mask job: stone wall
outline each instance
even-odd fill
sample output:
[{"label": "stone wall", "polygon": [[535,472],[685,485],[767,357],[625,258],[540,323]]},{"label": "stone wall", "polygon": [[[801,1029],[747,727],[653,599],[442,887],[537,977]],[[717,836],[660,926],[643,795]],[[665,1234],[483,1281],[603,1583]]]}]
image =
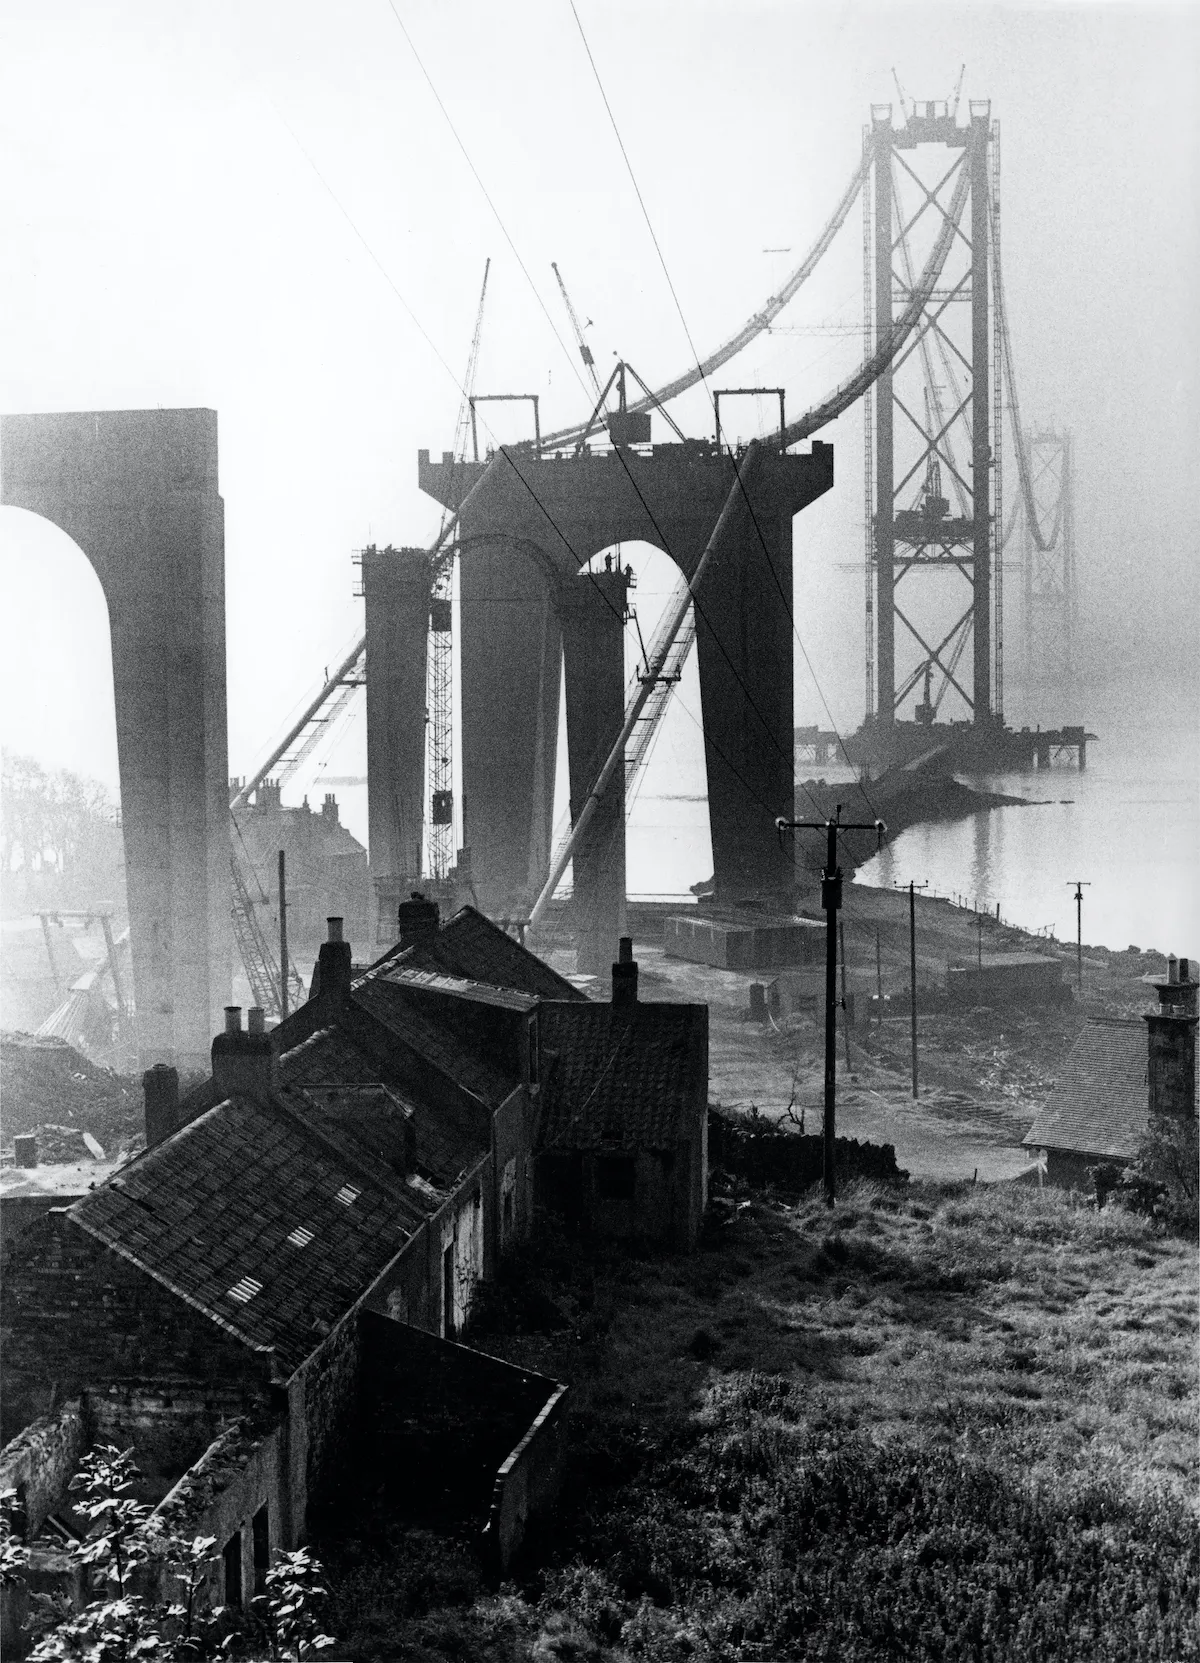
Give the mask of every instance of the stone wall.
[{"label": "stone wall", "polygon": [[89,1387],[154,1380],[166,1375],[233,1394],[246,1406],[266,1395],[270,1377],[270,1358],[240,1344],[149,1277],[80,1229],[64,1212],[54,1211],[30,1227],[12,1247],[0,1293],[0,1343],[3,1347],[5,1388],[0,1436],[4,1443],[55,1404]]},{"label": "stone wall", "polygon": [[566,1386],[559,1385],[554,1388],[518,1444],[502,1464],[496,1478],[488,1520],[483,1532],[484,1559],[502,1574],[507,1573],[523,1544],[529,1521],[549,1514],[558,1497],[566,1455]]}]

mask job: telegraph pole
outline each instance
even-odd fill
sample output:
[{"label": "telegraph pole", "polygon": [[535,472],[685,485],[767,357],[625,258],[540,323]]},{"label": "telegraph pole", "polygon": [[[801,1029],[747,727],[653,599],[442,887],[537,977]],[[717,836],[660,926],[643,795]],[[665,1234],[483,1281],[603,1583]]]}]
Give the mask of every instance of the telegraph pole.
[{"label": "telegraph pole", "polygon": [[1091,886],[1091,881],[1075,880],[1068,880],[1068,885],[1075,883],[1075,899],[1077,910],[1077,988],[1079,997],[1082,997],[1083,985],[1082,950],[1082,888]]},{"label": "telegraph pole", "polygon": [[289,1012],[289,973],[286,908],[286,859],[284,850],[279,850],[278,855],[278,897],[280,948],[280,1005],[281,1019],[287,1019]]},{"label": "telegraph pole", "polygon": [[911,880],[909,886],[910,898],[910,1007],[911,1033],[912,1095],[915,1101],[918,1097],[917,1006],[917,979],[915,933],[915,892],[917,887],[923,888],[927,887],[927,883],[917,886]]},{"label": "telegraph pole", "polygon": [[805,829],[825,832],[827,840],[826,862],[822,874],[822,906],[826,914],[825,1043],[823,1146],[823,1175],[826,1203],[832,1207],[835,1201],[836,1037],[838,938],[837,915],[842,905],[842,871],[838,864],[837,839],[839,832],[851,830],[875,830],[880,846],[887,829],[881,820],[865,823],[841,823],[839,803],[834,819],[823,822],[807,822],[776,818],[777,832]]}]

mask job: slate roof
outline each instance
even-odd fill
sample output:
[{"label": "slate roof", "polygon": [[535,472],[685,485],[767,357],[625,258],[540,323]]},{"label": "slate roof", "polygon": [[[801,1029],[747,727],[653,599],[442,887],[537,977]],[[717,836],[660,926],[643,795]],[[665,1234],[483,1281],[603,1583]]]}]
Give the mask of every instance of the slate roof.
[{"label": "slate roof", "polygon": [[540,1016],[542,1053],[554,1053],[540,1096],[537,1147],[671,1149],[691,1133],[695,1114],[704,1112],[707,1099],[707,1006],[644,1002],[623,1009],[593,1002],[543,1003]]},{"label": "slate roof", "polygon": [[69,1210],[78,1225],[252,1347],[274,1347],[285,1374],[292,1374],[378,1276],[439,1202],[417,1186],[370,1174],[363,1163],[344,1160],[283,1107],[229,1098],[141,1156]]},{"label": "slate roof", "polygon": [[444,924],[433,939],[402,950],[395,947],[378,964],[402,964],[407,968],[431,971],[529,994],[543,999],[585,1001],[587,997],[569,981],[474,908],[466,905]]},{"label": "slate roof", "polygon": [[291,1108],[333,1140],[352,1158],[383,1161],[390,1167],[403,1160],[406,1135],[396,1119],[388,1132],[385,1121],[394,1118],[375,1094],[383,1091],[412,1129],[415,1170],[441,1190],[449,1190],[457,1178],[481,1159],[490,1146],[489,1131],[480,1112],[450,1101],[431,1106],[423,1092],[407,1090],[403,1077],[403,1058],[393,1053],[383,1065],[353,1040],[345,1026],[323,1027],[280,1058],[281,1095]]},{"label": "slate roof", "polygon": [[406,997],[404,988],[381,974],[368,974],[354,984],[352,1003],[370,1015],[390,1037],[410,1048],[415,1054],[490,1108],[498,1107],[518,1083],[490,1059],[469,1047]]},{"label": "slate roof", "polygon": [[1148,1125],[1148,1051],[1146,1025],[1141,1019],[1094,1018],[1088,1022],[1069,1052],[1062,1076],[1047,1103],[1022,1141],[1026,1145],[1078,1152],[1119,1159],[1132,1158]]},{"label": "slate roof", "polygon": [[528,1012],[538,1006],[538,996],[437,971],[415,967],[403,959],[367,973],[370,978],[381,977],[394,985],[426,990],[518,1012]]}]

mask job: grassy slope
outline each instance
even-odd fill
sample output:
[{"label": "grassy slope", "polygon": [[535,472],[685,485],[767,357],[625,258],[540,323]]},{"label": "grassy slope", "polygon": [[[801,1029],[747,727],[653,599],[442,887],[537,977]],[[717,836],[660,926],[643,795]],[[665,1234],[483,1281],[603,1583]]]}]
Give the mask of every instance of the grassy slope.
[{"label": "grassy slope", "polygon": [[[365,1542],[334,1569],[338,1625],[349,1655],[514,1657],[1177,1658],[1194,1656],[1197,1558],[1190,1507],[1196,1481],[1195,1249],[1113,1208],[1098,1215],[1051,1191],[915,1184],[906,1191],[851,1188],[832,1215],[813,1197],[793,1209],[756,1201],[690,1259],[609,1258],[592,1266],[567,1248],[520,1266],[485,1311],[476,1343],[573,1384],[570,1466],[561,1515],[541,1549],[548,1570],[524,1588],[487,1596],[466,1554],[428,1548],[390,1571]],[[547,1294],[566,1322],[549,1332]]]}]

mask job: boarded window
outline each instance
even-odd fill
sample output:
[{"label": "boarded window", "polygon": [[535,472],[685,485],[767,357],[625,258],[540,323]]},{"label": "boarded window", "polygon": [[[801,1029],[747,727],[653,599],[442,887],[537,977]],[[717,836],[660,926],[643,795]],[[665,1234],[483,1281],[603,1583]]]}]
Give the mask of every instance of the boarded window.
[{"label": "boarded window", "polygon": [[603,1200],[633,1201],[635,1195],[635,1163],[633,1155],[608,1155],[598,1157],[596,1168],[597,1194]]},{"label": "boarded window", "polygon": [[235,1532],[225,1546],[222,1552],[224,1580],[224,1602],[228,1607],[240,1608],[243,1600],[242,1573],[242,1536],[240,1530]]}]

